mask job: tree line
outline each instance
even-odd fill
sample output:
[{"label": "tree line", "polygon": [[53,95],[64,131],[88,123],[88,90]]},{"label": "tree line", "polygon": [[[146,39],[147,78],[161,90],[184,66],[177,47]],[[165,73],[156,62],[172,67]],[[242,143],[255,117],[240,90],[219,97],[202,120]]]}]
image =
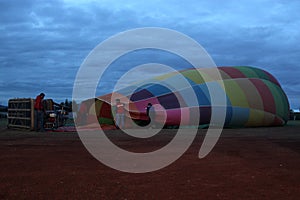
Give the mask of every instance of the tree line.
[{"label": "tree line", "polygon": [[77,110],[78,108],[78,103],[77,105],[76,101],[71,101],[67,99],[65,99],[65,101],[60,103],[61,106],[65,108],[65,110],[69,111],[70,112],[73,110],[71,109]]}]

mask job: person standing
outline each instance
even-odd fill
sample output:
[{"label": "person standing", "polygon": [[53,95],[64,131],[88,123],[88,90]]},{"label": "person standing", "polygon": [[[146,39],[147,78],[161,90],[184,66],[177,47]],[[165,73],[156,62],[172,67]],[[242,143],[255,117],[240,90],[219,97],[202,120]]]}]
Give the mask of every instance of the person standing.
[{"label": "person standing", "polygon": [[124,120],[125,114],[125,104],[121,102],[120,103],[120,99],[116,99],[116,122],[117,128],[122,128],[120,129],[124,128],[124,124],[125,124],[124,122],[125,118]]},{"label": "person standing", "polygon": [[36,98],[35,100],[34,109],[34,130],[36,131],[40,130],[42,133],[44,130],[44,109],[43,102],[42,102],[45,96],[45,94],[44,93],[40,93]]},{"label": "person standing", "polygon": [[148,103],[146,109],[146,113],[148,117],[149,119],[150,117],[150,109],[152,108],[152,104],[150,103]]},{"label": "person standing", "polygon": [[151,123],[151,119],[153,124],[151,125],[156,126],[154,125],[155,119],[155,111],[153,107],[152,103],[148,103],[145,109],[146,109],[146,113],[148,118],[147,125],[148,125]]}]

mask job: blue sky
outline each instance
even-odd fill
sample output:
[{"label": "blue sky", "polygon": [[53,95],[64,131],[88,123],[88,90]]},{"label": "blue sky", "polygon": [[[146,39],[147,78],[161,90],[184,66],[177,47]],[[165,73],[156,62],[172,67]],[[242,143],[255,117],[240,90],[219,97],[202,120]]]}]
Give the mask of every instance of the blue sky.
[{"label": "blue sky", "polygon": [[[289,99],[292,108],[300,108],[300,45],[300,1],[259,0],[243,1],[232,0],[222,1],[213,0],[209,1],[155,1],[113,1],[103,0],[99,1],[69,0],[65,1],[61,0],[44,1],[30,0],[0,0],[0,104],[6,104],[9,98],[20,97],[34,97],[41,91],[45,93],[47,98],[52,98],[58,102],[71,99],[73,83],[78,69],[85,58],[94,47],[109,37],[120,32],[135,28],[148,27],[160,27],[172,29],[183,33],[194,39],[201,44],[212,57],[218,66],[224,66],[245,65],[258,67],[268,71],[276,77],[281,84]],[[164,56],[161,52],[143,52],[137,61],[128,58],[123,60],[123,67],[150,61],[158,62],[181,68],[185,62],[174,59],[169,55]],[[106,76],[107,80],[100,84],[98,95],[109,92],[113,83],[124,71],[115,69]]]}]

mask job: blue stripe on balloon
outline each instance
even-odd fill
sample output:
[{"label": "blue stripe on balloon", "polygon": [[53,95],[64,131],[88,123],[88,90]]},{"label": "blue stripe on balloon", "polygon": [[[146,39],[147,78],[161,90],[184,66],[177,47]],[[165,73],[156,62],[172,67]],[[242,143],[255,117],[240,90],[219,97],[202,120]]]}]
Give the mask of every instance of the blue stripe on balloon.
[{"label": "blue stripe on balloon", "polygon": [[235,107],[231,107],[232,109],[232,116],[230,124],[231,126],[231,124],[235,126],[241,126],[245,125],[248,121],[250,113],[250,109],[248,108]]}]

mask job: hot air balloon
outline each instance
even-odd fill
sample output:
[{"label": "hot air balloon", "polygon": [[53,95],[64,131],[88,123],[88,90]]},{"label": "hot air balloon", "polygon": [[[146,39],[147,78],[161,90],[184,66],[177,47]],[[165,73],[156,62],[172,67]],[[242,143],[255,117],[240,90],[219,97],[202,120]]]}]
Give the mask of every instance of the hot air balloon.
[{"label": "hot air balloon", "polygon": [[[149,103],[153,106],[154,113],[151,119],[157,123],[167,126],[189,125],[209,125],[211,120],[213,104],[210,87],[212,85],[217,85],[224,93],[226,101],[222,106],[225,112],[224,126],[231,127],[281,126],[286,124],[289,116],[289,103],[286,95],[277,80],[271,74],[264,70],[247,66],[236,66],[232,67],[204,68],[195,68],[178,71],[155,77],[151,79],[136,83],[112,93],[83,101],[79,111],[78,117],[81,124],[89,124],[90,119],[96,117],[98,122],[102,126],[111,127],[115,127],[113,100],[117,98],[125,102],[126,118],[126,126],[129,128],[133,126],[133,122],[139,125],[147,124],[149,120],[149,114],[146,109]],[[195,113],[201,113],[199,118],[195,123],[194,116]],[[220,76],[215,76],[216,69]]]}]

